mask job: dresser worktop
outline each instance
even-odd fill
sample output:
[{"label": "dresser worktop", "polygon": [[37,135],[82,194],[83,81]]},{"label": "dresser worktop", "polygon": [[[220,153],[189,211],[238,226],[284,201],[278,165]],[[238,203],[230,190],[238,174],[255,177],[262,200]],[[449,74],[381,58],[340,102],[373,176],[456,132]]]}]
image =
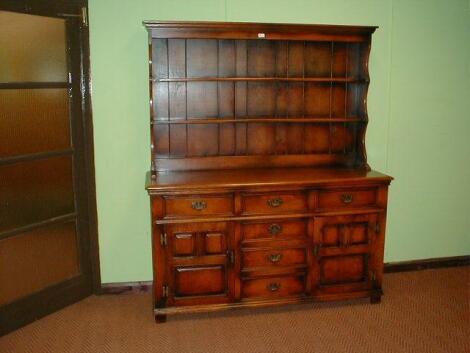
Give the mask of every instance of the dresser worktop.
[{"label": "dresser worktop", "polygon": [[174,171],[157,173],[155,178],[151,178],[150,172],[147,175],[146,188],[150,194],[157,194],[161,192],[166,192],[197,189],[240,188],[255,187],[284,186],[288,187],[293,185],[306,187],[310,186],[314,187],[326,184],[330,185],[333,184],[351,185],[357,182],[375,184],[373,183],[385,184],[389,184],[393,178],[379,172],[362,170],[343,169],[299,168],[261,168],[259,169],[209,170],[203,171]]}]

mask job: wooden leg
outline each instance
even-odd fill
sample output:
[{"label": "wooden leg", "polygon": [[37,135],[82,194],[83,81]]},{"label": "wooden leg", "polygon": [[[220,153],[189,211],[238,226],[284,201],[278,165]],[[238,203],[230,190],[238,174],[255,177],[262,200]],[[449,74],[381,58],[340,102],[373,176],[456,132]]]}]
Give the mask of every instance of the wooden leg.
[{"label": "wooden leg", "polygon": [[167,320],[167,315],[161,314],[156,314],[155,317],[155,322],[158,323],[165,323]]},{"label": "wooden leg", "polygon": [[381,295],[379,294],[373,294],[370,298],[370,303],[373,304],[379,304],[381,301]]}]

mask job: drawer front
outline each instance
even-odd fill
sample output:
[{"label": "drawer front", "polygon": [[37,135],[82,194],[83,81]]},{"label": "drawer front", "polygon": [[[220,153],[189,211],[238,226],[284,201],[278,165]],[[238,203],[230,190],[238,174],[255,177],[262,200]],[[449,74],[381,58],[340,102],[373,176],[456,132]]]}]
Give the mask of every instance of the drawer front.
[{"label": "drawer front", "polygon": [[307,209],[307,198],[305,194],[298,192],[282,193],[259,194],[246,194],[242,195],[242,214],[275,214],[299,212],[305,212]]},{"label": "drawer front", "polygon": [[263,222],[243,223],[241,226],[242,239],[245,240],[270,239],[274,238],[277,239],[300,238],[305,238],[307,235],[307,220],[297,220],[295,221],[277,221]]},{"label": "drawer front", "polygon": [[203,196],[165,197],[165,213],[166,217],[181,217],[190,216],[213,215],[231,215],[233,212],[233,198],[229,195],[212,195],[208,196]]},{"label": "drawer front", "polygon": [[318,206],[320,209],[337,208],[349,208],[369,206],[376,204],[376,188],[370,189],[358,189],[343,190],[321,191],[319,193],[318,202]]},{"label": "drawer front", "polygon": [[250,250],[242,249],[242,269],[260,267],[283,266],[306,264],[306,248],[295,248],[293,249],[281,249],[259,250]]},{"label": "drawer front", "polygon": [[254,279],[246,279],[242,281],[241,294],[242,298],[267,297],[282,297],[299,295],[305,292],[305,275],[296,275],[294,276],[277,277]]}]

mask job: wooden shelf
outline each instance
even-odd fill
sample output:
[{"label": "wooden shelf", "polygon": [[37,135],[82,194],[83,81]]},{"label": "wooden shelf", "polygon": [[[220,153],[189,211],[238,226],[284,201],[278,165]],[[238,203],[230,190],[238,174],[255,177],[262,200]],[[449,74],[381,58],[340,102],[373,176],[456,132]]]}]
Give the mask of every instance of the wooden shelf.
[{"label": "wooden shelf", "polygon": [[337,118],[333,117],[331,118],[327,117],[323,118],[305,117],[294,117],[272,118],[241,117],[235,119],[231,118],[205,118],[183,119],[166,120],[158,119],[154,119],[150,122],[157,125],[164,124],[214,124],[237,123],[354,123],[367,121],[363,118],[358,117],[344,118],[345,117]]},{"label": "wooden shelf", "polygon": [[151,78],[150,80],[154,82],[204,82],[219,81],[226,82],[224,81],[235,82],[255,81],[270,82],[282,81],[305,82],[317,82],[321,83],[324,82],[329,83],[329,82],[352,83],[367,83],[370,81],[367,79],[350,78],[342,77],[188,77],[184,78]]}]

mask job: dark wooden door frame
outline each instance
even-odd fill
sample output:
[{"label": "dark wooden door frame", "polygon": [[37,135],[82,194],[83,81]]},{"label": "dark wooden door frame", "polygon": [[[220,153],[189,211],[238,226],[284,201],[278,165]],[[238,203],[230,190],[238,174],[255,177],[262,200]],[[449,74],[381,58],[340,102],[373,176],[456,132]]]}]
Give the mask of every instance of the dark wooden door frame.
[{"label": "dark wooden door frame", "polygon": [[[71,68],[72,76],[78,78],[73,80],[72,113],[77,118],[73,120],[73,139],[75,144],[74,148],[79,148],[83,153],[78,163],[84,167],[77,171],[79,175],[75,182],[77,188],[76,197],[81,199],[77,204],[86,206],[76,210],[83,215],[77,226],[89,234],[89,240],[85,245],[89,250],[89,258],[85,271],[89,274],[79,279],[73,279],[45,289],[37,293],[32,297],[27,297],[6,305],[0,308],[0,335],[5,334],[15,329],[75,302],[93,293],[98,294],[101,290],[97,221],[93,131],[91,101],[91,82],[89,44],[89,32],[87,20],[88,6],[88,0],[0,0],[0,10],[67,19],[68,31],[72,28],[79,33],[70,38],[68,44],[72,56],[80,59],[71,61]],[[89,275],[92,277],[93,288],[85,288],[84,282],[90,281]],[[86,9],[84,14],[82,8]]]}]

